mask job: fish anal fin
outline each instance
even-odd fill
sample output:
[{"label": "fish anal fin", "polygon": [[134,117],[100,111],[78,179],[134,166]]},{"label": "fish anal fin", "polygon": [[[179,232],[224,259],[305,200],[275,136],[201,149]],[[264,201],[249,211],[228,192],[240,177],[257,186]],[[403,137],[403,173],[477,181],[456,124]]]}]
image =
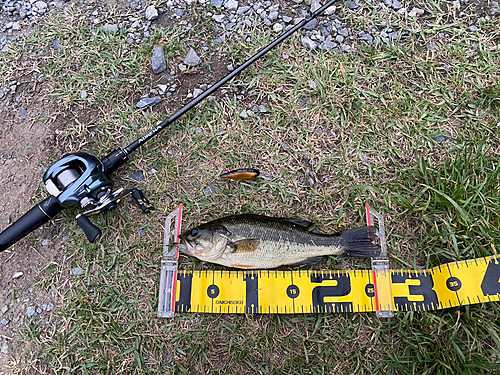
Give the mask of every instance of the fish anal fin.
[{"label": "fish anal fin", "polygon": [[311,257],[299,262],[290,265],[293,266],[312,265],[319,263],[322,259],[322,257]]},{"label": "fish anal fin", "polygon": [[260,243],[260,241],[256,239],[245,239],[241,240],[235,241],[230,245],[232,249],[232,253],[247,253],[252,252],[256,250]]}]

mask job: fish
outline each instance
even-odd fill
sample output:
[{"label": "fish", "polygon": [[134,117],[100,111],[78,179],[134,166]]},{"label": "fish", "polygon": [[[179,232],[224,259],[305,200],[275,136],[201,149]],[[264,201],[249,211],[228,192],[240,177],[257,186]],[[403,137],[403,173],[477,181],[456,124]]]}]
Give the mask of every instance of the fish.
[{"label": "fish", "polygon": [[376,229],[372,226],[357,228],[333,234],[323,234],[312,231],[315,224],[306,220],[287,218],[278,218],[252,214],[243,214],[224,217],[194,227],[179,235],[180,243],[177,248],[185,254],[209,262],[229,267],[243,269],[270,269],[285,265],[308,265],[317,263],[325,256],[332,255],[354,257],[374,257],[380,255],[380,247],[375,243],[376,235]]}]

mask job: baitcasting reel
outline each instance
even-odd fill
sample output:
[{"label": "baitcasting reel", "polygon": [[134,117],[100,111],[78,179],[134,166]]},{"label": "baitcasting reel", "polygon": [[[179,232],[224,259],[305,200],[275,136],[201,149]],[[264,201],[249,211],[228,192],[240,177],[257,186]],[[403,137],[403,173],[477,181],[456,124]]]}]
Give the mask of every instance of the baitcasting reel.
[{"label": "baitcasting reel", "polygon": [[75,153],[64,157],[49,168],[42,178],[48,192],[57,199],[59,204],[64,208],[74,207],[78,205],[88,210],[76,216],[77,223],[83,230],[90,242],[94,242],[98,236],[102,233],[100,229],[90,222],[89,216],[114,209],[120,201],[131,195],[144,213],[152,209],[142,192],[138,189],[126,190],[122,188],[113,192],[113,182],[105,172],[105,168],[100,159],[90,153]]}]

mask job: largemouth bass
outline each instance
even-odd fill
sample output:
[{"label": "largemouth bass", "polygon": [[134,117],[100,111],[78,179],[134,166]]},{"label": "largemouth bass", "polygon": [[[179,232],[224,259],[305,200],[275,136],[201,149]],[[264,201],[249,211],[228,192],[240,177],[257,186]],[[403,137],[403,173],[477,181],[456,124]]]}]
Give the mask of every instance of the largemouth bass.
[{"label": "largemouth bass", "polygon": [[372,226],[348,230],[334,234],[319,234],[309,231],[315,224],[304,220],[270,217],[244,214],[225,217],[195,227],[179,235],[181,242],[179,250],[186,254],[205,261],[242,269],[265,269],[274,268],[285,265],[313,264],[320,261],[322,256],[331,255],[338,255],[354,257],[370,257],[377,256],[380,252],[380,248],[374,243],[376,229]]}]

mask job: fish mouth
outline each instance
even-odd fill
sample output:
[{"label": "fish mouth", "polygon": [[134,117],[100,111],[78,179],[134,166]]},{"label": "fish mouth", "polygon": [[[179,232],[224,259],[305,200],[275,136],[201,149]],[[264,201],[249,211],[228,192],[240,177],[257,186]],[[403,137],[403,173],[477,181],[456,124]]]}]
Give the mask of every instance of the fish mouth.
[{"label": "fish mouth", "polygon": [[177,237],[180,239],[180,245],[183,245],[178,247],[180,251],[181,251],[187,254],[191,254],[191,251],[188,249],[190,248],[194,249],[196,244],[188,240],[187,235],[183,234],[182,234]]}]

